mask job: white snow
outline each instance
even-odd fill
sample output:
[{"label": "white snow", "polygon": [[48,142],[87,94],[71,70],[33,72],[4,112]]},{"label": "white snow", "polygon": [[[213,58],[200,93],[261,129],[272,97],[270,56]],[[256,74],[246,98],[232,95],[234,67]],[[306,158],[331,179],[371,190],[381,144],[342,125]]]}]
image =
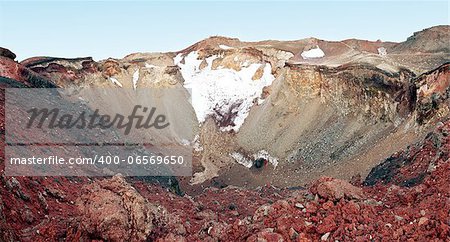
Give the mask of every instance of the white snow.
[{"label": "white snow", "polygon": [[139,69],[138,69],[134,72],[132,81],[133,83],[133,88],[135,91],[137,87],[137,83],[139,79]]},{"label": "white snow", "polygon": [[379,55],[383,57],[387,55],[387,51],[386,48],[382,47],[381,47],[377,49]]},{"label": "white snow", "polygon": [[316,44],[316,48],[311,49],[307,51],[303,51],[301,55],[303,59],[320,58],[325,56],[325,54]]},{"label": "white snow", "polygon": [[226,45],[220,44],[219,43],[219,48],[226,50],[232,49],[234,48]]},{"label": "white snow", "polygon": [[230,155],[236,162],[248,168],[251,168],[253,164],[253,162],[249,159],[246,158],[241,154],[237,152],[234,152],[230,153]]},{"label": "white snow", "polygon": [[203,148],[200,142],[200,138],[198,134],[196,135],[195,136],[193,142],[193,149],[198,152],[203,151]]},{"label": "white snow", "polygon": [[[185,81],[184,86],[192,90],[192,104],[199,122],[203,123],[208,116],[213,116],[217,119],[220,119],[222,115],[226,115],[230,113],[235,113],[233,120],[234,125],[220,128],[224,131],[228,131],[233,130],[237,132],[248,115],[250,109],[253,105],[255,99],[259,99],[262,93],[263,88],[272,84],[274,77],[271,73],[271,68],[270,64],[251,64],[247,67],[243,67],[240,71],[224,68],[213,70],[211,69],[212,63],[218,56],[213,56],[206,58],[207,66],[200,71],[199,67],[202,61],[198,59],[198,53],[194,51],[183,57],[181,53],[174,58],[174,63],[180,67],[182,75]],[[257,69],[263,65],[264,74],[259,80],[251,80]],[[180,63],[184,59],[185,63]]]},{"label": "white snow", "polygon": [[[266,160],[271,164],[273,165],[274,169],[277,167],[278,163],[278,158],[272,157],[268,152],[264,150],[261,150],[256,153],[252,155],[254,160],[261,158],[265,159]],[[253,162],[252,160],[245,157],[241,153],[235,152],[233,152],[229,154],[236,162],[248,168],[250,168],[253,166]]]},{"label": "white snow", "polygon": [[111,77],[108,79],[114,84],[118,85],[120,87],[124,86],[115,78]]}]

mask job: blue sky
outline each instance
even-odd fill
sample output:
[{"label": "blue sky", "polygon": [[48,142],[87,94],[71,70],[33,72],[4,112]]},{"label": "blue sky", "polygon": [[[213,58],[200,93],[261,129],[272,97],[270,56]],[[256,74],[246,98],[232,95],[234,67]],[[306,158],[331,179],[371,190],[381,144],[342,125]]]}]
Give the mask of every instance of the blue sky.
[{"label": "blue sky", "polygon": [[182,49],[200,40],[213,35],[220,35],[239,38],[245,41],[270,39],[289,40],[313,37],[330,40],[338,40],[350,38],[391,41],[403,41],[414,32],[434,25],[449,24],[449,1],[432,2],[428,1],[415,2],[403,1],[394,2],[386,1],[330,1],[295,1],[283,2],[265,1],[261,2],[251,1],[236,1],[228,2],[206,1],[193,2],[121,1],[6,1],[0,0],[0,45],[10,49],[17,54],[19,60],[34,56],[47,56],[70,57],[92,56],[97,60],[109,57],[120,58],[130,53],[137,52],[174,51]]}]

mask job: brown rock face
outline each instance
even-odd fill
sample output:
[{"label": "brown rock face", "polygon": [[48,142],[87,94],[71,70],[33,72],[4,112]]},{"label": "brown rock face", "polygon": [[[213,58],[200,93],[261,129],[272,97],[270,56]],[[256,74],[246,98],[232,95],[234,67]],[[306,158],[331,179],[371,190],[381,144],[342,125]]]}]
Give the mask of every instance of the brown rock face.
[{"label": "brown rock face", "polygon": [[119,74],[121,71],[120,67],[118,62],[112,59],[108,59],[103,65],[101,69],[102,69],[102,73],[104,77],[110,77]]},{"label": "brown rock face", "polygon": [[149,203],[132,187],[120,176],[114,176],[113,178],[94,182],[84,188],[84,193],[76,202],[81,213],[82,229],[91,236],[110,241],[145,241],[154,227],[154,222],[163,217],[166,213],[165,209]]},{"label": "brown rock face", "polygon": [[83,86],[89,78],[86,76],[96,76],[97,73],[99,73],[98,69],[98,65],[91,57],[69,59],[65,58],[41,57],[34,58],[30,58],[21,62],[20,64],[33,71],[39,74],[45,78],[51,81],[59,87],[66,87],[75,85],[79,86]]},{"label": "brown rock face", "polygon": [[395,45],[394,51],[422,52],[424,53],[431,52],[447,52],[450,50],[448,40],[450,37],[450,26],[446,25],[442,25],[440,26],[436,26],[419,31],[416,32],[411,36],[404,42],[400,43],[396,46]]},{"label": "brown rock face", "polygon": [[1,47],[0,48],[0,56],[8,58],[13,60],[17,57],[16,56],[13,52],[8,49]]},{"label": "brown rock face", "polygon": [[418,113],[417,120],[420,124],[426,123],[433,119],[440,118],[448,116],[449,112],[450,81],[450,63],[447,63],[435,69],[421,75],[415,80],[415,84],[417,87],[417,104],[416,108]]},{"label": "brown rock face", "polygon": [[298,97],[310,99],[320,97],[323,101],[327,101],[332,105],[337,107],[338,111],[345,113],[362,114],[370,120],[394,121],[411,113],[413,110],[415,90],[411,82],[415,75],[411,71],[404,69],[392,73],[369,65],[353,64],[349,64],[334,68],[319,66],[290,65],[286,76],[286,80],[290,87]]}]

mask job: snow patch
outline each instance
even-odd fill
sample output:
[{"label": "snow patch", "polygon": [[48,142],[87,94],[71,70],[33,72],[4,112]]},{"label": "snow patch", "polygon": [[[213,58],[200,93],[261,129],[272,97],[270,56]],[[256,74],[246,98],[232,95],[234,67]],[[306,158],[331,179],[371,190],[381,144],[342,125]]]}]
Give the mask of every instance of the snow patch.
[{"label": "snow patch", "polygon": [[200,142],[200,138],[199,135],[195,135],[193,143],[193,149],[198,152],[203,151],[203,148]]},{"label": "snow patch", "polygon": [[387,55],[387,51],[386,48],[382,47],[381,47],[377,49],[379,55],[383,57],[384,57]]},{"label": "snow patch", "polygon": [[120,86],[118,87],[123,87],[123,86],[116,78],[110,77],[109,80],[114,84]]},{"label": "snow patch", "polygon": [[248,168],[251,168],[253,164],[253,162],[249,159],[246,158],[241,154],[237,152],[234,152],[230,153],[230,155],[236,162]]},{"label": "snow patch", "polygon": [[[207,66],[200,71],[200,65],[203,61],[198,59],[198,53],[194,51],[183,57],[180,53],[174,59],[174,63],[180,67],[182,75],[185,81],[184,86],[192,90],[192,104],[199,122],[203,123],[208,116],[214,116],[219,122],[226,118],[229,125],[221,128],[222,131],[228,131],[232,130],[237,132],[244,122],[253,104],[255,99],[259,102],[264,87],[270,86],[275,78],[271,73],[271,65],[267,63],[259,64],[250,64],[239,71],[225,68],[212,70],[212,62],[219,56],[213,56],[206,58]],[[263,74],[261,78],[257,80],[251,80],[255,73],[263,65]],[[185,64],[180,62],[184,59]]]},{"label": "snow patch", "polygon": [[268,161],[274,168],[275,169],[277,167],[278,163],[278,158],[270,156],[270,154],[265,150],[261,150],[256,153],[252,155],[253,159],[246,158],[243,154],[237,152],[233,152],[229,154],[236,162],[250,169],[253,165],[253,160],[255,160],[262,158]]},{"label": "snow patch", "polygon": [[309,51],[303,51],[301,55],[303,59],[320,58],[325,56],[325,54],[316,44],[316,48],[308,50]]},{"label": "snow patch", "polygon": [[226,50],[232,49],[234,48],[226,45],[220,44],[219,43],[219,48]]},{"label": "snow patch", "polygon": [[135,91],[137,87],[137,83],[139,79],[139,69],[138,69],[134,72],[132,81],[133,83],[133,87]]}]

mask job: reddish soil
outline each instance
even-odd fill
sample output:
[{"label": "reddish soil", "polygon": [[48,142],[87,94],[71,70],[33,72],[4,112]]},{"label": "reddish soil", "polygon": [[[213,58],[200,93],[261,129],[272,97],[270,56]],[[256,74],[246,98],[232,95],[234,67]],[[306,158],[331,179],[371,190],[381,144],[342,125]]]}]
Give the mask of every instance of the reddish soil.
[{"label": "reddish soil", "polygon": [[[411,162],[407,162],[395,172],[393,179],[387,180],[381,175],[374,186],[352,185],[345,181],[324,177],[311,184],[308,190],[293,190],[265,187],[255,190],[248,190],[229,187],[221,189],[211,188],[194,197],[186,196],[181,197],[160,186],[134,180],[127,180],[150,204],[160,205],[166,209],[168,218],[178,221],[179,227],[161,225],[154,228],[148,238],[163,241],[197,241],[210,240],[239,241],[258,241],[262,239],[269,241],[316,241],[322,239],[326,240],[381,241],[448,241],[450,234],[450,183],[449,141],[450,121],[447,121],[427,137],[436,137],[441,146],[430,145],[429,138],[408,151],[403,152],[405,159],[414,158]],[[61,178],[43,178],[23,177],[11,178],[2,176],[2,182],[4,189],[0,190],[2,201],[2,218],[3,240],[14,239],[45,241],[84,239],[102,239],[101,235],[87,233],[80,224],[80,215],[74,202],[84,193],[80,187],[91,182],[87,179]],[[431,156],[427,154],[441,154],[432,162],[436,165],[429,171],[419,168],[429,166]],[[423,177],[416,185],[408,183],[411,177]],[[401,186],[408,184],[412,187]]]}]

